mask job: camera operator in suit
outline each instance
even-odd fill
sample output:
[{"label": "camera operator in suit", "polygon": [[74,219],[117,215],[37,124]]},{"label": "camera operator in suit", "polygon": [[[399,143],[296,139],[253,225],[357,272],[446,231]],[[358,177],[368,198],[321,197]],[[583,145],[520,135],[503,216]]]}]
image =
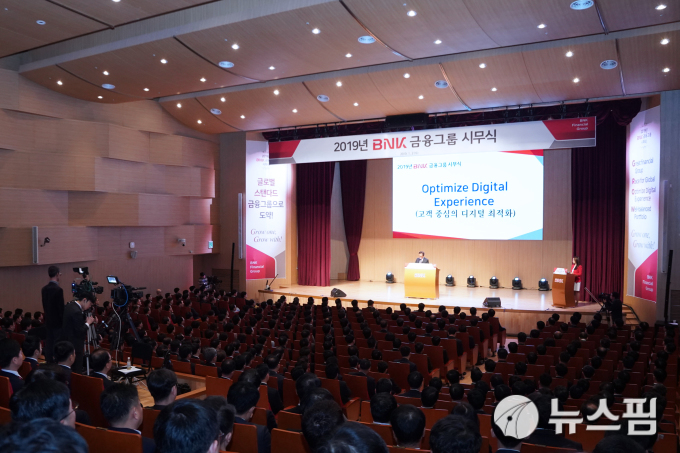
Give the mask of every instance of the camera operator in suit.
[{"label": "camera operator in suit", "polygon": [[61,273],[57,266],[51,266],[47,269],[50,280],[48,284],[42,288],[41,292],[42,296],[42,302],[46,331],[46,339],[44,353],[47,362],[54,362],[53,353],[54,345],[60,338],[65,306],[63,289],[59,285]]},{"label": "camera operator in suit", "polygon": [[62,338],[67,341],[71,342],[75,348],[76,358],[72,368],[73,372],[82,374],[83,368],[83,361],[85,341],[87,340],[87,334],[89,327],[95,320],[92,314],[89,310],[96,302],[95,293],[78,293],[76,300],[69,302],[64,309],[62,329]]}]

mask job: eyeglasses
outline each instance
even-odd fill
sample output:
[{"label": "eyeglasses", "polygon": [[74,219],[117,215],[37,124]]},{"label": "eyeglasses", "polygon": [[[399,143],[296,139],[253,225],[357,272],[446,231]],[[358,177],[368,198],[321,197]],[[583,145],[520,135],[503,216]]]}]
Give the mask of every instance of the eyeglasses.
[{"label": "eyeglasses", "polygon": [[63,421],[64,420],[77,410],[79,407],[79,403],[72,400],[71,401],[72,410],[70,411],[59,420],[59,421]]}]

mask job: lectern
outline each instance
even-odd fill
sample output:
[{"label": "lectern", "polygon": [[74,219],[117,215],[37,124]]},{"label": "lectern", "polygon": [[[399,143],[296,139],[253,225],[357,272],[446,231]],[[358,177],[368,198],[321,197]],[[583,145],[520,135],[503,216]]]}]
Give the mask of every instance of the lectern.
[{"label": "lectern", "polygon": [[405,297],[439,299],[439,270],[433,264],[413,263],[409,263],[405,268],[405,277],[404,281],[405,289]]},{"label": "lectern", "polygon": [[559,307],[576,307],[576,302],[574,298],[574,280],[575,278],[573,274],[559,273],[555,273],[553,276],[552,287],[553,305]]}]

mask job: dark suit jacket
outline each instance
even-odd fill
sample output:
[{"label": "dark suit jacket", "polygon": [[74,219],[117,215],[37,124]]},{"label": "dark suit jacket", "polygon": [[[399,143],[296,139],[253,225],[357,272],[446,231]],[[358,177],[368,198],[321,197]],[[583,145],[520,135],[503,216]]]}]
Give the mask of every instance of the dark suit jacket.
[{"label": "dark suit jacket", "polygon": [[429,259],[426,257],[421,258],[417,258],[415,262],[418,263],[429,263]]},{"label": "dark suit jacket", "polygon": [[269,371],[270,380],[273,376],[277,379],[279,392],[281,399],[283,396],[283,386],[284,376],[273,371]]},{"label": "dark suit jacket", "polygon": [[69,387],[70,389],[72,371],[71,368],[61,365],[59,365],[63,368],[65,375]]},{"label": "dark suit jacket", "polygon": [[3,376],[8,378],[12,387],[13,393],[15,393],[19,390],[24,386],[24,381],[22,378],[10,373],[3,370],[0,370],[0,376]]},{"label": "dark suit jacket", "polygon": [[279,411],[283,409],[283,404],[280,396],[278,390],[268,386],[267,384],[260,384],[267,387],[267,391],[269,403],[272,412],[276,415]]},{"label": "dark suit jacket", "polygon": [[417,371],[417,365],[413,362],[410,361],[405,357],[400,358],[402,359],[396,360],[396,362],[401,363],[408,363],[410,367],[410,369],[409,373],[413,373],[411,372]]},{"label": "dark suit jacket", "polygon": [[300,405],[295,406],[295,407],[285,410],[285,412],[290,413],[302,415],[302,410],[300,406]]},{"label": "dark suit jacket", "polygon": [[345,381],[340,380],[340,387],[341,399],[344,405],[345,404],[352,398],[351,392]]},{"label": "dark suit jacket", "polygon": [[247,422],[243,419],[237,416],[234,420],[234,422],[239,424],[255,426],[257,429],[258,453],[271,453],[271,435],[267,427],[249,422]]},{"label": "dark suit jacket", "polygon": [[367,379],[367,387],[369,398],[372,398],[375,393],[375,379],[372,377],[365,374],[360,371],[356,371],[358,372],[353,372],[348,374],[355,376],[366,377]]},{"label": "dark suit jacket", "polygon": [[44,286],[41,291],[44,316],[47,328],[54,329],[58,329],[62,327],[64,308],[64,302],[63,289],[55,282],[51,282]]},{"label": "dark suit jacket", "polygon": [[583,451],[583,448],[581,444],[557,435],[556,435],[554,430],[546,429],[538,429],[522,442],[527,443],[551,447],[566,448],[570,448],[579,451]]},{"label": "dark suit jacket", "polygon": [[38,368],[38,361],[32,358],[25,358],[24,361],[25,362],[30,364],[31,366],[31,370],[34,370]]},{"label": "dark suit jacket", "polygon": [[413,398],[421,398],[421,393],[420,391],[411,389],[397,396],[399,396]]},{"label": "dark suit jacket", "polygon": [[103,375],[102,373],[92,371],[90,374],[91,377],[99,378],[103,380],[104,389],[106,390],[107,389],[115,383]]},{"label": "dark suit jacket", "polygon": [[162,410],[166,407],[168,406],[164,405],[160,405],[154,404],[153,406],[147,407],[145,408],[149,409],[161,411]]},{"label": "dark suit jacket", "polygon": [[70,341],[76,349],[82,349],[87,336],[87,325],[85,322],[85,317],[81,308],[76,302],[71,302],[64,307],[64,312],[62,328],[62,338],[67,341]]},{"label": "dark suit jacket", "polygon": [[[146,437],[142,437],[143,453],[155,453],[156,447],[154,440]],[[124,433],[137,434],[141,434],[136,431],[131,429],[125,428],[109,428],[110,431],[114,431]]]}]

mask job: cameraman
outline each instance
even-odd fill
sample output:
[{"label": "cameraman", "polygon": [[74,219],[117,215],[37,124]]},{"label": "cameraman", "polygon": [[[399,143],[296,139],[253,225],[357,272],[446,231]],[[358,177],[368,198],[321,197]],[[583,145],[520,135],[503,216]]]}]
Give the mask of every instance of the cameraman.
[{"label": "cameraman", "polygon": [[616,324],[618,320],[619,321],[623,322],[623,317],[622,310],[623,304],[621,300],[618,292],[612,292],[611,299],[605,302],[605,308],[611,313],[612,322]]},{"label": "cameraman", "polygon": [[75,349],[76,356],[75,361],[72,367],[73,372],[82,374],[83,366],[84,346],[87,339],[87,333],[90,325],[95,321],[90,310],[96,302],[96,297],[91,291],[86,293],[80,293],[76,295],[77,299],[68,303],[64,310],[62,329],[62,339],[71,342]]}]

